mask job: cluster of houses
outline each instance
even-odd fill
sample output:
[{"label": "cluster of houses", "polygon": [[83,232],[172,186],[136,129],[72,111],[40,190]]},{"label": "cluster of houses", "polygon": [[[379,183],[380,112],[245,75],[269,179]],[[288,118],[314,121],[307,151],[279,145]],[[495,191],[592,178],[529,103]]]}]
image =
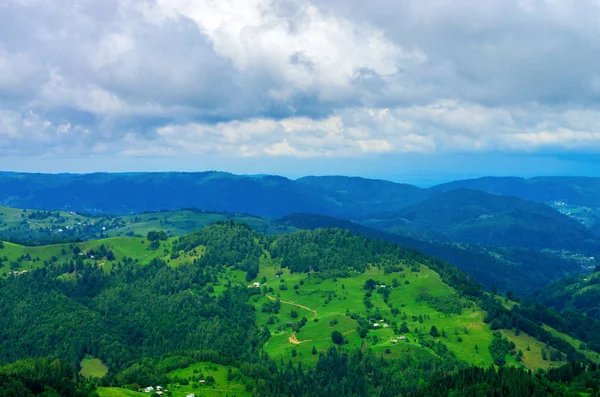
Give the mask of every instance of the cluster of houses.
[{"label": "cluster of houses", "polygon": [[156,386],[156,388],[152,387],[154,386],[149,386],[143,389],[140,389],[140,391],[142,391],[146,393],[155,393],[160,396],[169,391],[161,386]]},{"label": "cluster of houses", "polygon": [[382,327],[385,328],[389,328],[389,325],[385,323],[384,322],[383,318],[382,320],[379,320],[379,322],[374,322],[372,325],[373,328],[378,328]]},{"label": "cluster of houses", "polygon": [[405,341],[407,340],[406,336],[398,336],[397,338],[392,338],[391,341],[393,344],[399,343],[397,342],[401,341]]}]

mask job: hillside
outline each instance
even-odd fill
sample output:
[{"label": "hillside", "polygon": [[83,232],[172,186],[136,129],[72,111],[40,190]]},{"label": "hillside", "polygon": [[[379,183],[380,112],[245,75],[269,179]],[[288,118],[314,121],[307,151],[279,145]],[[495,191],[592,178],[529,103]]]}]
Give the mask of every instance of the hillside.
[{"label": "hillside", "polygon": [[[289,368],[305,368],[310,378],[361,350],[361,357],[344,370],[353,372],[369,362],[376,362],[377,379],[360,386],[365,391],[385,385],[394,395],[426,384],[449,369],[492,365],[545,369],[562,365],[568,360],[598,360],[600,337],[595,331],[583,333],[570,325],[582,318],[565,318],[486,293],[471,278],[446,263],[409,248],[361,237],[340,229],[322,229],[278,235],[265,235],[243,224],[229,221],[216,223],[191,234],[169,239],[165,233],[150,233],[146,238],[122,237],[60,245],[25,247],[4,242],[0,255],[8,257],[22,269],[0,278],[0,364],[33,357],[59,357],[69,362],[109,369],[105,376],[112,385],[137,389],[161,384],[179,396],[196,390],[204,395],[238,394],[273,395],[269,390],[281,382]],[[101,395],[130,395],[123,389],[101,389]],[[349,375],[339,374],[332,386]],[[599,323],[591,323],[584,328],[592,331]],[[198,379],[209,381],[209,386],[200,384]],[[289,395],[290,391],[280,391],[278,395]]]},{"label": "hillside", "polygon": [[550,252],[513,247],[483,247],[479,245],[459,244],[422,240],[413,237],[396,234],[373,228],[354,222],[316,214],[292,214],[276,221],[298,229],[341,228],[366,237],[380,239],[408,247],[412,247],[430,255],[440,258],[461,269],[488,287],[494,286],[502,291],[513,291],[520,295],[528,295],[535,291],[568,274],[577,274],[583,272],[586,267],[594,266],[596,260],[591,260],[587,257],[567,257]]},{"label": "hillside", "polygon": [[572,277],[568,277],[551,284],[533,294],[531,298],[538,302],[559,311],[575,311],[600,320],[600,268],[596,268],[596,271],[590,275]]},{"label": "hillside", "polygon": [[514,196],[498,196],[475,190],[459,189],[443,193],[396,213],[382,214],[379,218],[370,220],[366,224],[392,232],[413,234],[419,237],[500,246],[514,246],[528,248],[544,248],[589,253],[597,252],[600,246],[598,239],[594,234],[571,218],[543,204],[526,201]]},{"label": "hillside", "polygon": [[268,234],[289,232],[294,230],[289,228],[252,215],[227,213],[206,212],[194,209],[154,212],[120,216],[110,215],[92,215],[61,211],[20,209],[5,207],[0,207],[0,238],[6,241],[11,241],[29,245],[34,245],[69,242],[125,236],[145,236],[150,230],[162,229],[172,236],[178,236],[192,232],[215,222],[227,220],[234,220],[248,224],[257,230]]}]

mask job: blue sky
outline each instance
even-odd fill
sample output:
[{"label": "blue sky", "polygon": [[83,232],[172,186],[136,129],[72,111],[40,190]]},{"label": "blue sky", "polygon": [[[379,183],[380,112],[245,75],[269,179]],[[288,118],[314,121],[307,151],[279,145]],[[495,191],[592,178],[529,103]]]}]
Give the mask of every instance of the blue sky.
[{"label": "blue sky", "polygon": [[219,169],[239,173],[272,173],[294,177],[309,174],[349,174],[426,184],[452,179],[485,175],[599,175],[600,129],[600,26],[597,21],[600,10],[598,1],[512,0],[421,0],[377,0],[369,2],[354,0],[102,0],[4,0],[0,5],[0,169],[37,172],[66,172]]}]

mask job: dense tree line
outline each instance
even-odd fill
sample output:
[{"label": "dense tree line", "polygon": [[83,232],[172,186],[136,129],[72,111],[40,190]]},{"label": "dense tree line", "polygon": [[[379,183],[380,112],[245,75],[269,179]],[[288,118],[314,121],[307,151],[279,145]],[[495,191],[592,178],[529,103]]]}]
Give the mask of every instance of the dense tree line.
[{"label": "dense tree line", "polygon": [[35,396],[44,397],[97,397],[98,395],[95,391],[95,386],[79,376],[77,370],[72,366],[62,361],[45,358],[21,360],[0,368],[0,395],[4,397],[31,397]]},{"label": "dense tree line", "polygon": [[77,282],[62,282],[54,278],[62,269],[50,267],[6,280],[0,289],[0,362],[10,362],[21,358],[39,356],[64,357],[74,364],[88,354],[101,358],[111,368],[119,368],[137,358],[157,356],[181,349],[212,348],[237,357],[255,354],[260,344],[260,335],[254,320],[253,307],[247,303],[248,288],[232,286],[218,296],[209,292],[222,268],[203,267],[192,265],[171,268],[161,261],[157,260],[145,266],[116,266],[111,275],[105,275],[101,268],[85,266],[77,271]]},{"label": "dense tree line", "polygon": [[230,266],[247,272],[247,281],[254,279],[258,273],[259,262],[263,251],[262,245],[256,243],[267,238],[254,230],[248,225],[231,221],[224,221],[216,223],[197,232],[178,238],[173,247],[174,251],[182,251],[189,252],[201,245],[205,247],[205,252],[198,261],[203,266]]}]

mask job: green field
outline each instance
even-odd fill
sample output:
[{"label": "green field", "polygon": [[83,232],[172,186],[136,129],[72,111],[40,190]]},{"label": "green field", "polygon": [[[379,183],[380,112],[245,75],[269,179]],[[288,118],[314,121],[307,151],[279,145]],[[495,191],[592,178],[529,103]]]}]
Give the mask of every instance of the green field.
[{"label": "green field", "polygon": [[[483,322],[484,313],[476,307],[464,308],[461,314],[448,315],[431,308],[424,302],[416,302],[415,297],[424,292],[440,297],[456,296],[455,292],[440,280],[436,273],[422,265],[420,272],[406,271],[387,275],[377,269],[372,269],[365,273],[351,278],[327,279],[323,280],[316,275],[294,274],[284,271],[280,278],[274,278],[275,268],[263,268],[258,278],[269,276],[266,283],[266,288],[274,288],[272,293],[253,296],[251,300],[257,309],[257,322],[259,326],[268,327],[272,336],[264,348],[272,358],[299,361],[311,365],[318,357],[312,354],[313,345],[319,353],[332,346],[331,334],[335,329],[345,336],[348,347],[361,347],[363,341],[357,331],[358,323],[347,315],[347,309],[365,318],[383,319],[389,327],[370,328],[364,340],[367,347],[382,353],[389,349],[388,355],[393,357],[411,350],[424,350],[419,354],[435,354],[417,343],[417,339],[430,339],[428,332],[433,324],[447,336],[439,338],[458,358],[474,364],[486,366],[493,362],[487,348],[493,334]],[[371,299],[374,308],[367,310],[363,301],[365,295],[364,282],[371,278],[390,289],[394,278],[400,285],[392,290],[389,297],[390,307],[385,303],[382,295],[373,292]],[[280,312],[269,321],[270,314],[261,312],[261,306],[268,301],[277,298],[282,302]],[[393,343],[392,339],[400,335],[393,332],[403,322],[407,322],[410,331],[403,334],[409,341]],[[309,321],[297,334],[285,323],[297,321],[304,316]],[[390,306],[399,310],[399,314],[393,315]],[[295,319],[291,317],[292,309],[299,314]],[[281,285],[288,287],[283,291],[278,290]],[[292,350],[296,350],[296,357],[292,357]],[[475,345],[480,347],[477,353]]]},{"label": "green field", "polygon": [[[406,269],[400,273],[385,274],[377,268],[372,268],[365,273],[349,278],[332,278],[322,279],[316,274],[290,274],[286,268],[282,270],[272,266],[263,266],[257,280],[266,279],[266,283],[260,287],[264,293],[250,297],[251,302],[256,308],[257,323],[261,327],[268,327],[272,336],[264,347],[271,358],[311,365],[316,362],[318,355],[313,354],[313,347],[319,352],[323,352],[333,345],[331,334],[335,329],[344,335],[347,348],[360,348],[364,342],[366,347],[386,357],[397,357],[401,355],[436,355],[433,351],[421,345],[419,341],[435,340],[443,342],[459,359],[475,365],[486,367],[492,364],[493,360],[488,347],[492,339],[492,332],[484,322],[485,312],[470,302],[463,300],[449,287],[441,281],[436,273],[423,265],[418,273]],[[506,331],[502,334],[515,343],[517,351],[522,348],[525,360],[519,365],[512,356],[507,355],[506,362],[534,369],[560,365],[565,362],[542,361],[541,354],[543,344],[523,333],[516,337],[512,331]],[[424,301],[417,301],[416,297],[423,293],[449,300],[453,299],[465,304],[460,313],[447,314],[433,308]],[[393,289],[389,296],[389,305],[384,302],[383,295],[375,292],[371,295],[372,309],[367,309],[364,302],[365,292],[363,286],[368,279],[372,279]],[[358,333],[359,323],[350,317],[349,312],[373,320],[365,338],[361,339]],[[279,298],[281,306],[278,314],[261,312],[262,305]],[[297,333],[287,323],[299,321],[303,316],[307,319],[306,325]],[[393,332],[403,322],[407,323],[410,332],[400,333]],[[436,339],[428,334],[432,326],[436,327],[442,335]],[[381,318],[389,327],[372,327]],[[408,340],[395,343],[391,340],[404,335]],[[395,278],[399,286],[391,287]],[[297,312],[297,317],[292,318],[292,311]],[[275,277],[277,272],[282,272],[279,278]],[[391,308],[399,311],[394,315]]]},{"label": "green field", "polygon": [[80,364],[81,368],[80,374],[86,377],[100,378],[104,377],[107,373],[108,369],[100,359],[88,357],[82,360]]},{"label": "green field", "polygon": [[[41,268],[46,264],[61,264],[67,261],[76,260],[80,257],[87,263],[103,267],[106,272],[110,272],[114,263],[119,262],[124,262],[124,258],[129,257],[135,262],[143,265],[150,263],[153,259],[162,258],[170,262],[169,255],[172,248],[172,242],[174,238],[161,242],[159,248],[154,250],[149,248],[146,238],[132,237],[114,237],[77,243],[69,243],[48,245],[32,247],[4,242],[4,248],[0,248],[0,275],[17,274],[26,271]],[[102,245],[114,253],[114,260],[109,260],[105,257],[96,255],[93,259],[89,253],[91,250],[98,251]],[[182,258],[178,261],[174,261],[173,265],[184,263],[185,259],[194,260],[190,256]],[[74,253],[75,248],[79,249],[79,254]],[[200,247],[199,253],[196,257],[200,256],[202,252]]]},{"label": "green field", "polygon": [[137,397],[148,396],[148,393],[137,392],[121,388],[99,387],[98,392],[100,397]]},{"label": "green field", "polygon": [[[252,395],[251,392],[246,391],[246,386],[242,383],[253,383],[253,381],[241,375],[238,368],[205,362],[199,362],[184,368],[172,371],[167,374],[168,378],[176,381],[163,386],[173,397],[185,397],[189,394],[194,394],[199,397],[248,397]],[[100,397],[127,397],[148,396],[149,393],[134,391],[122,388],[99,388]],[[211,376],[214,380],[214,384],[209,385],[200,382],[201,378],[205,380]],[[148,386],[151,386],[155,388],[159,385],[143,385],[142,389]],[[187,385],[182,382],[183,378],[187,381]]]},{"label": "green field", "polygon": [[[184,397],[190,394],[196,394],[196,396],[219,397],[223,397],[227,396],[232,397],[236,396],[241,397],[251,396],[251,393],[246,391],[245,387],[240,381],[252,382],[243,377],[237,368],[204,362],[200,362],[189,366],[189,367],[172,371],[168,375],[169,379],[188,379],[190,385],[183,385],[179,383],[168,384],[168,388],[174,397]],[[193,378],[206,378],[210,376],[216,381],[213,385],[202,384]],[[228,371],[231,371],[233,380],[228,381]]]}]

